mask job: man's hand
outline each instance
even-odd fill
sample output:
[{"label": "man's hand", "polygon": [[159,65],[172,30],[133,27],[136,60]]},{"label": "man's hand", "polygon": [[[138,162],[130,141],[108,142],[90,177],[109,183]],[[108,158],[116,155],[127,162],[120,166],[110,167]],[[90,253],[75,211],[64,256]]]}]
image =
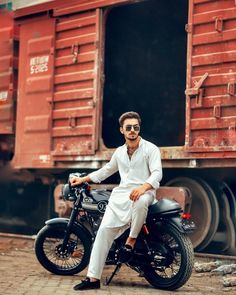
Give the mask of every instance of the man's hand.
[{"label": "man's hand", "polygon": [[69,180],[72,187],[75,186],[79,185],[85,182],[89,182],[90,180],[89,176],[81,177],[74,177],[76,176],[73,177]]},{"label": "man's hand", "polygon": [[148,183],[144,183],[143,185],[137,188],[133,189],[131,193],[130,194],[129,198],[133,201],[135,202],[136,201],[140,198],[141,194],[142,195],[148,190],[152,189],[152,186]]}]

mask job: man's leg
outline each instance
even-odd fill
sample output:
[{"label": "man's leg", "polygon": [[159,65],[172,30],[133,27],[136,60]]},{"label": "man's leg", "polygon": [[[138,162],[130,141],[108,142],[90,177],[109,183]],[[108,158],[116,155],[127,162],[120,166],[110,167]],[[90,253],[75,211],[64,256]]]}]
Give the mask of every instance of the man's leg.
[{"label": "man's leg", "polygon": [[100,280],[105,263],[108,253],[114,240],[122,231],[122,227],[112,228],[106,227],[101,224],[97,233],[92,250],[87,274],[87,278],[80,283],[74,286],[74,290],[78,290],[95,289],[100,288]]},{"label": "man's leg", "polygon": [[138,200],[133,203],[132,212],[131,227],[129,236],[126,242],[126,244],[131,246],[133,249],[138,235],[142,228],[142,227],[146,220],[148,209],[148,208],[153,202],[154,198],[152,194],[148,193],[141,196]]},{"label": "man's leg", "polygon": [[108,253],[111,247],[112,243],[120,230],[120,228],[109,228],[101,225],[99,229],[92,249],[87,275],[88,277],[100,280],[105,263]]}]

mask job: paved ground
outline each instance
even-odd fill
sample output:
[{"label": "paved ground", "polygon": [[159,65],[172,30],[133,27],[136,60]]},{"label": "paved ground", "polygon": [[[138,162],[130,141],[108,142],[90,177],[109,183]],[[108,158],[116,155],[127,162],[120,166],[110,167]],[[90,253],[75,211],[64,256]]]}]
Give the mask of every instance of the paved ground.
[{"label": "paved ground", "polygon": [[[54,275],[48,272],[40,266],[35,257],[33,249],[33,240],[26,240],[11,238],[6,238],[0,237],[0,295],[49,295],[53,294],[58,295],[80,294],[71,288],[84,277],[85,272],[77,275],[67,277]],[[133,271],[124,266],[108,288],[104,284],[100,290],[84,291],[82,293],[88,295],[102,294],[109,295],[129,295],[133,294],[137,295],[152,294],[158,295],[163,294],[167,295],[177,293],[181,295],[215,294],[236,294],[236,287],[231,287],[225,288],[222,284],[222,276],[209,273],[194,273],[185,286],[175,292],[163,291],[152,288],[143,278],[141,278]],[[106,267],[104,271],[103,282],[105,281],[105,277],[110,274],[112,267]]]}]

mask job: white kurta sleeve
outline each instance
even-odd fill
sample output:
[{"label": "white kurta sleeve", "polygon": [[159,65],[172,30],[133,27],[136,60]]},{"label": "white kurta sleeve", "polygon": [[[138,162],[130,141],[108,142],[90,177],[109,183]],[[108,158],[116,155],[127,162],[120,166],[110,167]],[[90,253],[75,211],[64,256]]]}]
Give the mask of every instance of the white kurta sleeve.
[{"label": "white kurta sleeve", "polygon": [[153,148],[149,154],[149,161],[148,159],[149,169],[151,174],[147,180],[145,181],[148,183],[155,189],[158,189],[160,185],[160,182],[162,178],[162,168],[160,151],[158,147]]},{"label": "white kurta sleeve", "polygon": [[89,174],[90,179],[95,183],[99,183],[113,174],[118,171],[117,156],[117,149],[112,156],[111,160],[101,168],[100,169]]}]

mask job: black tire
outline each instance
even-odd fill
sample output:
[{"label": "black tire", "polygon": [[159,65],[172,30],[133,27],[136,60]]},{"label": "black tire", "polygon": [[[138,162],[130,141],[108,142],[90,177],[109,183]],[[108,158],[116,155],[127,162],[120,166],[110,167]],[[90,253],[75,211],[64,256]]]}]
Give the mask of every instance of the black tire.
[{"label": "black tire", "polygon": [[65,233],[66,225],[67,224],[59,223],[56,225],[47,225],[42,228],[39,232],[36,239],[35,244],[35,250],[36,256],[41,265],[50,272],[59,275],[72,275],[80,272],[88,265],[91,251],[91,240],[82,229],[76,227],[72,230],[68,244],[68,247],[65,253],[60,253],[60,245],[62,244]]},{"label": "black tire", "polygon": [[[191,241],[187,235],[178,231],[176,228],[170,225],[165,225],[164,230],[161,230],[161,234],[159,231],[159,242],[161,239],[167,248],[169,247],[167,260],[166,267],[159,268],[148,265],[142,267],[143,275],[148,282],[153,286],[160,289],[167,290],[174,290],[179,288],[185,284],[191,276],[193,267],[194,260],[194,256],[193,247]],[[173,268],[176,261],[180,259],[178,267],[178,270],[175,274],[172,268]],[[172,276],[168,275],[167,269],[173,271]],[[174,240],[174,244],[168,246],[168,239],[173,242]]]}]

